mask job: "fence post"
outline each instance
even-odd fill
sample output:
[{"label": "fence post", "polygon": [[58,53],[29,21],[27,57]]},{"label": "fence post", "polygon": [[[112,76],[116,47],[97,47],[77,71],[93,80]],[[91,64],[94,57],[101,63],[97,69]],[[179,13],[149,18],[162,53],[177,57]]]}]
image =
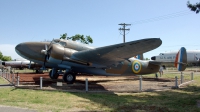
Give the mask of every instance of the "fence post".
[{"label": "fence post", "polygon": [[184,77],[182,71],[181,74],[181,85],[184,81]]},{"label": "fence post", "polygon": [[142,91],[142,78],[140,74],[139,81],[139,91]]},{"label": "fence post", "polygon": [[197,71],[197,66],[196,68],[196,73]]},{"label": "fence post", "polygon": [[12,74],[10,74],[9,76],[9,80],[11,83],[12,79]]},{"label": "fence post", "polygon": [[9,82],[10,80],[9,76],[10,78],[10,73],[8,73],[8,78],[7,78]]},{"label": "fence post", "polygon": [[86,77],[85,82],[85,89],[87,93],[88,91],[88,79]]},{"label": "fence post", "polygon": [[176,75],[175,78],[175,88],[178,88],[178,79]]},{"label": "fence post", "polygon": [[42,86],[43,82],[42,77],[40,77],[40,89],[42,89],[43,85]]},{"label": "fence post", "polygon": [[17,76],[17,86],[19,86],[19,82],[20,76]]},{"label": "fence post", "polygon": [[15,79],[15,74],[13,74],[12,77],[12,82],[14,85]]},{"label": "fence post", "polygon": [[193,80],[193,72],[191,72],[191,80]]}]

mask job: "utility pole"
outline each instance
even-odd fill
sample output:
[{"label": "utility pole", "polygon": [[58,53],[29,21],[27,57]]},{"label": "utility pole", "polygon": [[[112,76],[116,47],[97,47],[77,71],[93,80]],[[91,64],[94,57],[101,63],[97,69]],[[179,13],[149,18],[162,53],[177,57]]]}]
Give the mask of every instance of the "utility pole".
[{"label": "utility pole", "polygon": [[127,29],[125,29],[126,26],[131,26],[131,24],[128,24],[122,23],[117,25],[122,25],[123,27],[123,28],[119,28],[119,30],[123,30],[123,41],[125,44],[125,32],[126,30],[129,31],[130,29],[129,28]]}]

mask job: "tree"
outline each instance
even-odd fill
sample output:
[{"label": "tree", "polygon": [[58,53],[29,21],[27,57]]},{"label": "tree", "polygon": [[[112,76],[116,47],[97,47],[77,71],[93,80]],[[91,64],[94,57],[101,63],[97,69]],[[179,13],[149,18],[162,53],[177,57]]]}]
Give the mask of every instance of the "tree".
[{"label": "tree", "polygon": [[10,56],[3,56],[2,59],[2,61],[8,61],[12,60]]},{"label": "tree", "polygon": [[188,8],[189,8],[193,11],[197,13],[199,13],[200,9],[200,2],[195,4],[190,4],[189,0],[187,3]]},{"label": "tree", "polygon": [[2,59],[3,55],[1,51],[0,52],[0,61]]},{"label": "tree", "polygon": [[76,34],[77,35],[67,38],[73,40],[73,41],[77,41],[77,40],[81,42],[82,43],[86,44],[93,43],[93,39],[89,36],[85,36],[87,37],[85,39],[84,35]]},{"label": "tree", "polygon": [[60,39],[66,39],[67,37],[67,33],[63,33],[65,34],[59,35],[61,36]]},{"label": "tree", "polygon": [[70,39],[74,41],[80,41],[82,43],[86,44],[93,43],[93,39],[89,36],[84,37],[84,35],[76,34],[76,35],[71,37],[67,37],[67,33],[63,34],[62,34],[60,38],[61,39],[67,39],[65,38]]}]

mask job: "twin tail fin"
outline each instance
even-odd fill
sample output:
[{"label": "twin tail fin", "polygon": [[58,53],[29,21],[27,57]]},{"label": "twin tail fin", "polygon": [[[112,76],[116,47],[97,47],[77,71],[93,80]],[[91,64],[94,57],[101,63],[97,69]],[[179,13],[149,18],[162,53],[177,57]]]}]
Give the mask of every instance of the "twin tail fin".
[{"label": "twin tail fin", "polygon": [[187,61],[187,53],[185,48],[183,47],[181,47],[181,48],[177,54],[176,55],[175,62],[175,66],[178,70],[179,71],[184,71],[186,69]]}]

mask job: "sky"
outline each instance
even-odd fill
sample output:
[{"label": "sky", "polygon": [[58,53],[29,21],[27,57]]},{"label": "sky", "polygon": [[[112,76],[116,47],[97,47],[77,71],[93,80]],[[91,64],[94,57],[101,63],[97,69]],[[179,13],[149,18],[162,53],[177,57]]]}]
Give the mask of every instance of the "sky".
[{"label": "sky", "polygon": [[[67,33],[69,37],[78,34],[91,36],[93,40],[93,44],[90,46],[101,47],[121,43],[123,42],[123,33],[118,30],[121,26],[117,24],[124,23],[131,24],[131,26],[126,26],[131,30],[126,32],[126,42],[147,38],[161,38],[162,42],[161,46],[144,54],[144,58],[150,58],[161,53],[173,51],[178,51],[180,47],[184,47],[188,50],[200,50],[199,39],[200,41],[200,14],[197,14],[189,9],[186,4],[188,0],[167,0],[163,1],[159,0],[154,0],[148,1],[140,0],[0,0],[0,50],[4,56],[12,56],[12,59],[21,58],[15,51],[15,46],[20,43],[31,41],[38,41],[51,40],[60,37],[61,34]],[[195,4],[196,2],[200,2],[199,0],[190,0],[190,3]]]}]

